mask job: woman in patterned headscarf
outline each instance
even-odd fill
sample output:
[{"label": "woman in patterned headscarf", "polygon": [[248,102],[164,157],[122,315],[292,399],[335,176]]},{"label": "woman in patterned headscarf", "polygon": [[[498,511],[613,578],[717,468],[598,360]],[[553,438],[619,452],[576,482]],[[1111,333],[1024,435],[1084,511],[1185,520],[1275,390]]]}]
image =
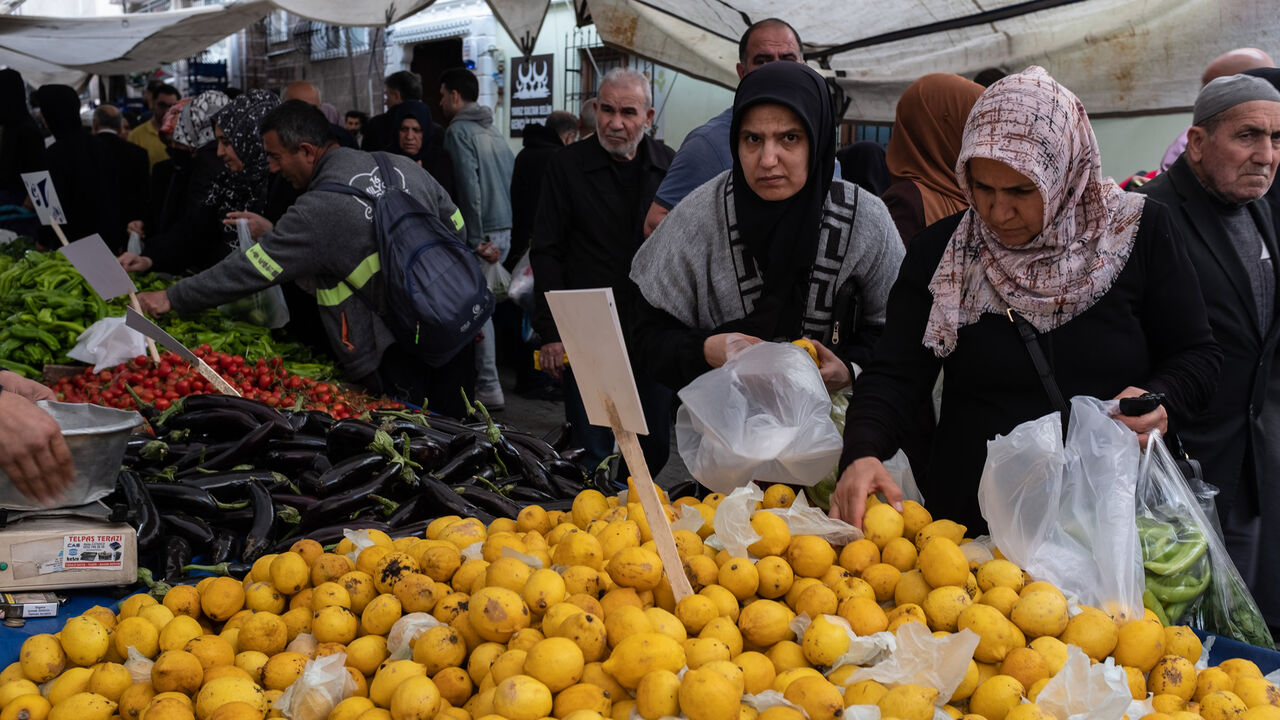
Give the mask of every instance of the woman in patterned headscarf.
[{"label": "woman in patterned headscarf", "polygon": [[1098,146],[1081,101],[1035,66],[995,83],[980,97],[967,119],[955,172],[970,208],[934,223],[912,241],[889,299],[888,321],[874,361],[856,384],[848,416],[841,476],[832,505],[832,515],[860,525],[868,493],[880,491],[896,503],[903,495],[879,461],[899,448],[911,420],[910,411],[931,390],[940,370],[945,369],[942,410],[933,444],[928,481],[920,488],[928,501],[977,535],[985,529],[976,493],[989,439],[1056,410],[1013,318],[1020,314],[1033,329],[1063,396],[1128,397],[1150,392],[1165,393],[1164,404],[1146,415],[1120,419],[1143,440],[1150,429],[1173,430],[1208,402],[1222,357],[1212,338],[1194,268],[1174,240],[1167,209],[1123,190],[1102,175]]},{"label": "woman in patterned headscarf", "polygon": [[[217,209],[219,218],[223,218],[230,212],[245,211],[261,214],[266,205],[268,174],[268,160],[264,150],[259,125],[264,116],[279,105],[279,99],[267,90],[255,89],[237,97],[212,117],[218,141],[218,153],[228,167],[215,181],[206,203]],[[236,242],[235,227],[228,224],[226,241],[233,246]]]},{"label": "woman in patterned headscarf", "polygon": [[[221,91],[208,91],[193,98],[179,109],[173,120],[172,143],[168,151],[174,166],[163,204],[156,218],[145,227],[145,249],[141,256],[125,252],[119,259],[123,267],[130,271],[160,270],[174,273],[202,269],[216,263],[230,250],[236,239],[235,232],[228,232],[222,220],[226,213],[221,203],[212,202],[215,196],[232,205],[243,194],[253,192],[254,181],[242,172],[233,172],[222,159],[214,129],[215,119],[222,110],[232,106],[232,101]],[[266,161],[259,138],[257,146],[265,176]],[[237,156],[235,163],[244,167]]]}]

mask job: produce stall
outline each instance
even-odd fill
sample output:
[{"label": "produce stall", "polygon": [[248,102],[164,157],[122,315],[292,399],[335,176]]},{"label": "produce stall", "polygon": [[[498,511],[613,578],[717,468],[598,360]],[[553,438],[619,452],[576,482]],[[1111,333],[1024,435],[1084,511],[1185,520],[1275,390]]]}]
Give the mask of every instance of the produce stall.
[{"label": "produce stall", "polygon": [[[692,480],[666,489],[659,516],[644,512],[634,485],[611,482],[608,466],[584,468],[563,427],[543,438],[495,421],[479,403],[458,421],[350,392],[266,333],[211,316],[168,328],[244,395],[215,395],[200,376],[173,354],[68,374],[52,383],[63,401],[136,409],[145,421],[122,440],[121,470],[98,499],[101,527],[123,527],[129,540],[106,563],[120,571],[132,550],[138,572],[71,595],[57,616],[0,629],[0,720],[336,719],[660,720],[836,720],[842,718],[1073,718],[1177,720],[1280,717],[1280,689],[1263,675],[1280,667],[1275,650],[1203,636],[1181,621],[1217,617],[1260,646],[1271,639],[1248,611],[1193,497],[1146,492],[1131,519],[1135,580],[1148,607],[1111,607],[1079,601],[1081,588],[1033,573],[937,510],[908,500],[900,511],[873,498],[860,530],[831,519],[789,484],[753,484],[699,498]],[[112,312],[48,257],[23,256],[0,270],[0,286],[26,289],[8,311],[24,328],[10,351],[41,345],[9,362],[62,361],[73,330]],[[92,568],[68,561],[71,546],[102,533],[67,534],[57,568],[32,560],[0,562],[0,589],[27,589]],[[664,564],[654,534],[669,523],[680,565]],[[670,582],[677,572],[690,581],[692,595]],[[11,529],[32,520],[6,512]]]}]

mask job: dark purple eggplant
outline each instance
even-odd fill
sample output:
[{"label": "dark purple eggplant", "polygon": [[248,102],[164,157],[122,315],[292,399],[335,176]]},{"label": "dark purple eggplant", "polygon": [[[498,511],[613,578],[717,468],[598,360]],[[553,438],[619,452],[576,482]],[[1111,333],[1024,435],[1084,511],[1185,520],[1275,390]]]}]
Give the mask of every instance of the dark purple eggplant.
[{"label": "dark purple eggplant", "polygon": [[[562,497],[545,466],[530,453],[528,454],[520,454],[517,459],[519,465],[518,470],[524,477],[523,484],[554,497]],[[517,471],[512,468],[512,472]]]},{"label": "dark purple eggplant", "polygon": [[314,481],[302,485],[303,492],[319,497],[324,497],[338,493],[363,484],[383,470],[387,463],[386,459],[377,454],[364,452],[339,462],[327,471],[319,475]]},{"label": "dark purple eggplant", "polygon": [[267,487],[271,487],[288,484],[288,478],[278,473],[264,470],[242,470],[187,476],[178,481],[183,485],[198,488],[215,493],[220,491],[243,487],[253,480],[261,481]]},{"label": "dark purple eggplant", "polygon": [[[214,409],[233,409],[247,413],[258,420],[258,424],[271,423],[274,427],[273,437],[292,437],[294,430],[288,420],[275,409],[261,402],[232,395],[214,394],[195,394],[175,400],[162,417],[166,419],[192,412]],[[170,424],[175,420],[169,419]]]},{"label": "dark purple eggplant", "polygon": [[214,534],[214,539],[209,551],[210,561],[215,564],[229,560],[239,555],[240,545],[239,533],[227,528],[217,528]]},{"label": "dark purple eggplant", "polygon": [[503,488],[506,495],[512,500],[526,505],[533,504],[541,504],[557,500],[555,497],[532,487],[517,482]]},{"label": "dark purple eggplant", "polygon": [[423,501],[422,495],[414,495],[401,502],[394,512],[393,512],[386,518],[385,522],[393,527],[398,527],[412,521],[415,517],[418,511],[418,504]]},{"label": "dark purple eggplant", "polygon": [[442,467],[448,462],[449,458],[446,446],[428,437],[413,437],[409,440],[407,451],[409,459],[421,465],[420,472],[425,473],[434,471]]},{"label": "dark purple eggplant", "polygon": [[[356,455],[368,452],[369,446],[373,444],[379,427],[371,423],[355,418],[343,418],[330,427],[326,437],[326,453],[331,460],[336,463]],[[396,436],[393,440],[396,451],[403,450],[404,440]]]},{"label": "dark purple eggplant", "polygon": [[397,437],[403,434],[409,438],[426,437],[428,428],[424,425],[407,419],[396,417],[389,417],[379,422],[378,427],[394,437]]},{"label": "dark purple eggplant", "polygon": [[252,414],[236,408],[217,408],[180,413],[173,416],[166,425],[168,430],[187,430],[194,434],[224,440],[239,438],[261,425],[262,421]]},{"label": "dark purple eggplant", "polygon": [[472,503],[455,492],[446,484],[430,476],[423,476],[418,491],[422,497],[418,503],[419,513],[413,518],[417,520],[445,515],[458,515],[464,517],[474,517],[480,509]]},{"label": "dark purple eggplant", "polygon": [[460,454],[483,440],[482,435],[469,431],[457,434],[447,442],[447,449],[451,458]]},{"label": "dark purple eggplant", "polygon": [[451,460],[437,471],[428,474],[432,477],[446,484],[456,482],[475,473],[483,463],[487,463],[491,456],[492,445],[486,441],[482,442],[477,439],[470,448],[453,456]]},{"label": "dark purple eggplant", "polygon": [[382,495],[384,491],[400,473],[403,467],[398,463],[389,463],[371,479],[360,485],[336,494],[329,495],[302,513],[302,522],[301,526],[304,530],[337,522],[350,515],[362,507],[369,504],[371,495]]},{"label": "dark purple eggplant", "polygon": [[479,486],[460,485],[453,488],[454,492],[472,504],[485,510],[498,517],[503,517],[515,519],[521,509],[520,505],[501,495]]},{"label": "dark purple eggplant", "polygon": [[166,540],[163,559],[164,579],[169,582],[177,581],[183,574],[183,567],[191,563],[193,556],[192,546],[183,535],[174,534],[169,536]]},{"label": "dark purple eggplant", "polygon": [[266,447],[268,451],[278,450],[282,451],[307,450],[317,453],[324,453],[327,446],[326,440],[323,436],[303,435],[299,434],[291,438],[270,440]]},{"label": "dark purple eggplant", "polygon": [[326,413],[315,410],[305,410],[292,414],[287,420],[296,433],[317,436],[323,436],[334,423],[335,419]]},{"label": "dark purple eggplant", "polygon": [[137,546],[143,550],[151,548],[160,537],[161,518],[144,485],[136,474],[129,470],[122,470],[118,475],[118,483],[125,499],[130,508],[130,518],[137,534]]},{"label": "dark purple eggplant", "polygon": [[272,531],[276,518],[276,513],[274,503],[267,489],[258,481],[251,481],[247,486],[248,494],[253,515],[250,527],[245,537],[241,559],[247,563],[252,563],[264,554],[272,541]]},{"label": "dark purple eggplant", "polygon": [[558,450],[559,457],[570,462],[579,463],[586,457],[586,448],[571,448],[559,451]]},{"label": "dark purple eggplant", "polygon": [[566,460],[562,458],[554,458],[543,463],[549,473],[556,475],[580,485],[587,481],[587,475],[584,469],[577,463]]},{"label": "dark purple eggplant", "polygon": [[572,426],[566,422],[553,429],[541,438],[550,448],[559,453],[568,448],[572,435]]},{"label": "dark purple eggplant", "polygon": [[209,546],[213,539],[213,532],[208,523],[203,518],[178,512],[168,512],[163,517],[163,523],[167,529],[174,533],[181,535],[193,543],[193,546],[204,548]]},{"label": "dark purple eggplant", "polygon": [[146,488],[157,508],[164,514],[172,510],[176,510],[206,518],[215,517],[219,511],[232,510],[246,506],[247,502],[227,504],[220,502],[207,490],[178,483],[147,483]]},{"label": "dark purple eggplant", "polygon": [[299,510],[304,511],[319,501],[317,498],[305,495],[286,493],[277,493],[273,492],[271,495],[273,502],[277,505],[283,505],[293,507]]},{"label": "dark purple eggplant", "polygon": [[239,465],[253,464],[268,440],[277,430],[276,424],[272,422],[265,422],[246,434],[238,441],[215,456],[209,457],[197,467],[180,473],[179,478],[199,472],[226,470]]},{"label": "dark purple eggplant", "polygon": [[271,449],[262,455],[261,465],[267,469],[281,473],[291,477],[296,477],[307,471],[314,470],[321,474],[330,469],[332,465],[328,457],[321,452],[309,449],[287,450]]},{"label": "dark purple eggplant", "polygon": [[560,457],[555,447],[550,446],[539,437],[535,437],[528,433],[523,433],[518,430],[503,430],[502,437],[507,438],[511,443],[522,451],[531,452],[540,460],[545,462],[552,457]]}]

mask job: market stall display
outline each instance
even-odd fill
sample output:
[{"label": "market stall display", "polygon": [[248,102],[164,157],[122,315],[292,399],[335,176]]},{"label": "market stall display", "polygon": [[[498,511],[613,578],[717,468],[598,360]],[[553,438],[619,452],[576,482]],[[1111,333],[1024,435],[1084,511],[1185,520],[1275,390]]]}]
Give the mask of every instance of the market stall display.
[{"label": "market stall display", "polygon": [[[1186,626],[1162,627],[1152,614],[1120,624],[1093,607],[1071,617],[1063,593],[1045,582],[1030,582],[1016,565],[997,556],[980,561],[964,551],[964,529],[909,502],[902,513],[880,503],[867,512],[867,537],[837,547],[819,535],[792,533],[807,509],[785,485],[764,490],[671,501],[663,510],[675,524],[685,568],[698,593],[676,603],[648,536],[649,520],[638,505],[586,489],[563,511],[534,506],[489,522],[453,513],[418,528],[349,532],[332,547],[307,536],[260,558],[233,577],[212,577],[127,598],[116,611],[98,606],[67,620],[60,634],[27,638],[19,660],[0,673],[0,704],[33,718],[192,717],[208,720],[272,715],[296,718],[481,718],[644,718],[833,720],[878,705],[880,716],[928,720],[938,712],[999,720],[1104,713],[1096,716],[1270,717],[1280,692],[1247,660],[1198,669],[1202,643]],[[716,550],[712,535],[753,541],[742,558]],[[745,507],[751,531],[725,523]]]},{"label": "market stall display", "polygon": [[[0,367],[39,380],[43,365],[71,362],[67,355],[83,332],[102,318],[123,316],[127,300],[123,298],[104,303],[62,254],[35,251],[30,239],[20,239],[0,249],[0,359]],[[251,361],[280,357],[292,372],[310,377],[331,378],[337,374],[330,358],[304,344],[285,339],[262,326],[235,319],[212,309],[191,315],[165,317],[161,327],[190,348],[208,344],[210,349],[244,357]],[[152,272],[133,276],[139,291],[163,289],[168,283]]]}]

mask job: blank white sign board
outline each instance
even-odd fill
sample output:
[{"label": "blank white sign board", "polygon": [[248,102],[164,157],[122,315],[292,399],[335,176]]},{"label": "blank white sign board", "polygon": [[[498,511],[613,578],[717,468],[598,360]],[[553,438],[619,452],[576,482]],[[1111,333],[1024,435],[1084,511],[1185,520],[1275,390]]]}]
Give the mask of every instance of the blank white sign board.
[{"label": "blank white sign board", "polygon": [[100,236],[95,233],[63,247],[59,250],[75,267],[99,296],[105,301],[124,295],[136,293],[136,287],[126,272]]},{"label": "blank white sign board", "polygon": [[615,406],[622,428],[637,434],[647,435],[648,431],[622,333],[612,288],[548,291],[546,297],[567,355],[590,422],[594,425],[613,427],[602,397],[608,396]]}]

